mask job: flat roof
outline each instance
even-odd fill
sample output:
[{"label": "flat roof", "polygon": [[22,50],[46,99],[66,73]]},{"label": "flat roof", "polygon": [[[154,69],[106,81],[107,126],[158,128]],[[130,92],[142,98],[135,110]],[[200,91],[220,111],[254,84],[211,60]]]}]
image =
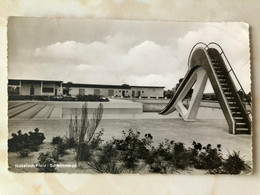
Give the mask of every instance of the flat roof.
[{"label": "flat roof", "polygon": [[[88,84],[76,83],[72,83],[71,86],[72,87],[93,88],[103,88],[120,89],[131,89],[131,87],[134,88],[166,88],[163,86],[140,86],[124,84],[120,85],[115,85],[97,84]],[[37,83],[41,82],[48,83],[62,83],[63,87],[67,87],[68,85],[68,83],[63,83],[63,81],[53,80],[40,80],[22,79],[8,79],[8,85],[19,85],[19,81],[22,81],[22,83]]]},{"label": "flat roof", "polygon": [[[160,86],[133,86],[125,84],[121,85],[112,85],[96,84],[83,84],[77,83],[73,83],[72,82],[71,87],[75,87],[90,88],[103,88],[120,89],[131,89],[132,87],[137,88],[164,88],[166,87]],[[68,85],[68,83],[63,83],[63,87],[67,87]]]},{"label": "flat roof", "polygon": [[132,86],[130,87],[143,88],[166,88],[163,86]]},{"label": "flat roof", "polygon": [[[120,89],[130,89],[130,86],[128,85],[111,85],[95,84],[84,84],[76,83],[72,83],[71,86],[74,87],[90,88],[105,88]],[[63,87],[67,87],[68,85],[68,83],[63,83]]]},{"label": "flat roof", "polygon": [[52,80],[38,80],[24,79],[8,79],[8,84],[12,85],[14,83],[19,83],[19,81],[22,81],[24,83],[30,83],[34,82],[36,83],[40,82],[51,83],[61,83],[64,81]]}]

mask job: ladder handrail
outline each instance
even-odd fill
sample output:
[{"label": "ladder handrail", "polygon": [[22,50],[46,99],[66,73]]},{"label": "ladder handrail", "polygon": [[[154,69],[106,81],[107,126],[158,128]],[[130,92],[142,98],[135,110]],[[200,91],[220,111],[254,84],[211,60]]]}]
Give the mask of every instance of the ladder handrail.
[{"label": "ladder handrail", "polygon": [[[234,70],[231,65],[225,53],[220,45],[214,42],[210,42],[207,46],[211,45],[215,45],[219,48],[221,52],[220,55],[224,54],[223,55],[224,57],[227,62],[227,63],[229,66],[229,75],[231,71],[234,75],[236,80],[239,85],[240,89],[237,91],[241,91],[242,90],[243,95],[247,96],[246,95],[246,94],[240,82],[237,77],[237,75],[236,75]],[[246,96],[246,99],[250,107],[251,107],[251,103],[250,102],[247,98]]]},{"label": "ladder handrail", "polygon": [[[229,75],[231,71],[234,74],[235,78],[239,85],[240,89],[237,91],[241,91],[242,89],[243,95],[247,95],[246,94],[243,88],[234,71],[225,53],[220,45],[214,42],[209,42],[211,43],[207,44],[203,42],[199,42],[197,43],[193,46],[189,55],[188,62],[188,68],[190,63],[190,58],[193,51],[198,45],[203,45],[205,49],[206,48],[209,49],[210,47],[208,46],[212,45],[216,45],[221,52],[220,53],[221,56],[223,54],[224,57],[227,62],[227,63],[229,67]],[[251,104],[250,101],[246,98],[249,105],[251,108]]]}]

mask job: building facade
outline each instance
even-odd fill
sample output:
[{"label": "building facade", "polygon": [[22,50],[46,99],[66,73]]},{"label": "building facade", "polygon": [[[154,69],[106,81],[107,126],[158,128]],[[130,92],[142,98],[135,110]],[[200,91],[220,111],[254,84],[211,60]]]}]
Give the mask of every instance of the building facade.
[{"label": "building facade", "polygon": [[62,81],[38,80],[21,80],[9,79],[8,82],[8,92],[11,92],[12,90],[13,94],[11,95],[20,95],[41,96],[55,96],[62,95],[63,93]]},{"label": "building facade", "polygon": [[126,84],[120,85],[112,85],[90,84],[68,83],[64,83],[61,81],[32,80],[20,80],[8,79],[8,90],[9,94],[16,95],[44,96],[53,96],[68,95],[72,96],[85,95],[94,95],[106,97],[114,97],[137,98],[144,97],[148,98],[151,97],[156,98],[163,97],[163,91],[164,87],[160,86],[131,86]]}]

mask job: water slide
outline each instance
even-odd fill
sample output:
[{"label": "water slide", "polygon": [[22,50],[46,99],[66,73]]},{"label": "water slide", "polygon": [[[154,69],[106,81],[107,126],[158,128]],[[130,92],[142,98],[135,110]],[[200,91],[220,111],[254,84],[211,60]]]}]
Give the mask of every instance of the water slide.
[{"label": "water slide", "polygon": [[[245,94],[245,93],[230,64],[222,48],[217,43],[211,43],[207,45],[203,43],[197,43],[192,49],[189,58],[189,69],[172,98],[163,110],[159,112],[159,114],[166,115],[171,113],[177,110],[181,116],[186,121],[195,121],[208,78],[212,86],[229,127],[229,133],[234,134],[251,134],[251,123],[250,112],[247,111],[244,99],[238,94]],[[182,103],[184,99],[192,87],[193,89],[192,96],[188,107]],[[241,89],[237,90],[237,85]]]}]

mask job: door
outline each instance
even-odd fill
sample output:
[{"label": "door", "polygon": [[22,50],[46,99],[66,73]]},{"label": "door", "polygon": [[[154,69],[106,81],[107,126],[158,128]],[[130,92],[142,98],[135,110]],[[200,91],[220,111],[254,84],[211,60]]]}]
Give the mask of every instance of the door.
[{"label": "door", "polygon": [[125,91],[122,91],[122,96],[125,97]]},{"label": "door", "polygon": [[57,89],[55,89],[55,96],[57,96]]},{"label": "door", "polygon": [[32,85],[30,89],[30,95],[34,95],[34,86]]},{"label": "door", "polygon": [[135,91],[132,91],[132,97],[135,97]]},{"label": "door", "polygon": [[138,91],[138,97],[142,96],[141,95],[141,91]]}]

